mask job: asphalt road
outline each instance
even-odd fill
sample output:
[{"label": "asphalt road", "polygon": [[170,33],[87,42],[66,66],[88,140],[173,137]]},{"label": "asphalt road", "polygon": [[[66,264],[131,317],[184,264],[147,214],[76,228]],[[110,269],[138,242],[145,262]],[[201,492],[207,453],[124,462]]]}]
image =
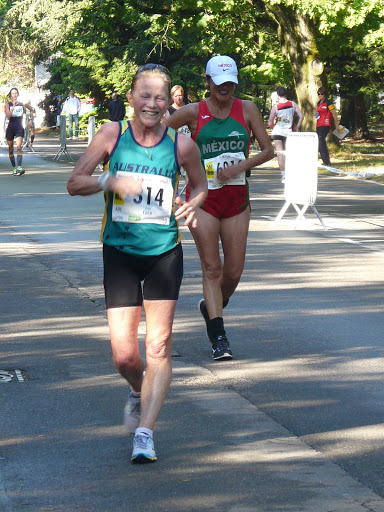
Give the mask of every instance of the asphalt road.
[{"label": "asphalt road", "polygon": [[[317,207],[329,230],[324,230],[310,211],[298,230],[292,231],[294,210],[277,225],[272,222],[283,205],[283,188],[276,169],[262,168],[250,178],[252,211],[246,267],[243,278],[225,313],[227,333],[235,356],[232,362],[212,363],[205,333],[196,306],[201,294],[201,273],[196,250],[188,231],[184,229],[185,277],[175,322],[174,337],[175,380],[159,424],[159,442],[168,444],[171,430],[173,442],[161,455],[164,463],[120,474],[127,455],[121,448],[124,437],[119,422],[126,389],[111,365],[103,301],[101,249],[98,242],[103,196],[69,198],[65,187],[72,165],[63,156],[57,164],[52,159],[59,147],[40,137],[34,154],[25,153],[25,176],[11,177],[6,149],[0,149],[1,306],[3,339],[2,368],[10,372],[19,367],[27,382],[0,382],[6,419],[2,420],[0,503],[5,511],[33,510],[152,511],[314,511],[384,510],[384,395],[382,343],[383,313],[384,187],[373,183],[334,177],[320,177]],[[82,141],[67,146],[76,160],[86,146]],[[265,445],[268,431],[278,438],[281,450]],[[98,470],[88,465],[93,452],[103,462]],[[148,479],[144,493],[134,484],[138,476]],[[259,426],[257,439],[250,420]],[[295,466],[299,451],[303,467]],[[218,441],[220,449],[212,450],[213,443]],[[129,505],[121,500],[126,496],[131,500]],[[296,446],[293,457],[289,445]]]}]

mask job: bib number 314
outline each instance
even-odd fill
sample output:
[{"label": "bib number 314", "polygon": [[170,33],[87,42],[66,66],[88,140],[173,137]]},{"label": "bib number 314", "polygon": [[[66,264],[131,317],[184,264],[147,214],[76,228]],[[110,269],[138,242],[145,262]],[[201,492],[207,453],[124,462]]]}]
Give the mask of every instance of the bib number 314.
[{"label": "bib number 314", "polygon": [[112,211],[112,220],[116,222],[141,223],[147,223],[169,225],[172,210],[173,192],[173,188],[171,179],[167,177],[154,175],[148,175],[118,171],[116,177],[129,177],[137,180],[142,179],[142,190],[141,194],[132,196],[127,196],[123,199],[116,194],[114,196]]}]

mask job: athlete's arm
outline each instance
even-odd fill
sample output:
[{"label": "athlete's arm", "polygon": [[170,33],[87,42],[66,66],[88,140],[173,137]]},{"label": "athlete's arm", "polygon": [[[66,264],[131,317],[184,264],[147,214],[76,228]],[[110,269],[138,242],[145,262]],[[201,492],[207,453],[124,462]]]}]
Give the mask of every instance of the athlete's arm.
[{"label": "athlete's arm", "polygon": [[165,124],[166,124],[165,121],[171,116],[168,110],[167,110],[164,115],[163,118],[162,122]]},{"label": "athlete's arm", "polygon": [[190,191],[189,201],[183,203],[179,196],[176,199],[176,204],[180,207],[175,213],[176,221],[185,218],[185,225],[190,225],[196,227],[195,211],[203,204],[207,194],[207,182],[206,175],[201,162],[199,149],[195,142],[190,138],[179,134],[177,149],[179,164],[183,166],[188,176]]},{"label": "athlete's arm", "polygon": [[226,181],[242,172],[252,168],[272,159],[274,156],[274,150],[266,130],[260,113],[257,107],[253,102],[247,100],[242,102],[245,121],[257,140],[260,147],[261,151],[250,158],[240,161],[237,165],[230,166],[225,169],[218,172],[217,176],[220,181]]},{"label": "athlete's arm", "polygon": [[162,122],[166,125],[176,130],[182,126],[187,125],[190,130],[192,135],[195,133],[197,124],[199,108],[198,103],[189,103],[191,104],[185,105],[178,109],[170,116],[165,116]]},{"label": "athlete's arm", "polygon": [[304,117],[302,112],[296,103],[293,102],[294,106],[294,110],[299,119],[296,125],[295,126],[293,131],[299,131],[299,129],[302,123]]},{"label": "athlete's arm", "polygon": [[276,105],[274,105],[271,110],[270,113],[270,115],[268,121],[268,125],[271,130],[274,126],[274,122],[276,114]]},{"label": "athlete's arm", "polygon": [[9,120],[12,116],[13,111],[15,107],[15,105],[14,104],[11,108],[9,105],[9,103],[6,103],[5,111],[6,115],[6,116]]},{"label": "athlete's arm", "polygon": [[27,104],[24,105],[24,114],[26,111],[25,109],[28,108],[30,112],[29,126],[30,124],[30,127],[33,123],[34,116],[35,110],[31,105]]},{"label": "athlete's arm", "polygon": [[31,118],[33,119],[35,113],[35,109],[30,105],[29,104],[25,104],[25,108],[28,108],[29,109],[31,114]]},{"label": "athlete's arm", "polygon": [[[67,189],[70,195],[89,195],[97,193],[102,190],[97,178],[92,175],[98,164],[102,162],[112,154],[119,132],[119,123],[105,123],[98,131],[85,152],[76,164],[68,181],[67,185]],[[107,189],[118,193],[122,197],[139,193],[141,190],[141,182],[128,178],[117,178],[110,176],[105,184]]]}]

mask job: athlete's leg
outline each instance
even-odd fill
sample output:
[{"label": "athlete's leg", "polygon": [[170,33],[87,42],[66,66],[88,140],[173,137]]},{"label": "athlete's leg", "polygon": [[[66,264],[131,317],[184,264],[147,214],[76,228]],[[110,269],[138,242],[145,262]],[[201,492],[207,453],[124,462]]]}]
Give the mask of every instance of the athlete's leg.
[{"label": "athlete's leg", "polygon": [[221,220],[220,236],[224,255],[223,277],[222,284],[222,296],[224,303],[228,300],[234,292],[240,280],[244,268],[247,240],[249,228],[250,214],[250,209],[249,205],[245,211],[235,216]]},{"label": "athlete's leg", "polygon": [[275,147],[276,149],[276,153],[280,171],[283,174],[285,170],[285,157],[283,153],[284,149],[284,144],[282,140],[274,140]]},{"label": "athlete's leg", "polygon": [[146,371],[141,390],[141,418],[139,427],[144,427],[152,430],[168,392],[172,378],[172,363],[171,359],[172,345],[172,327],[177,300],[144,300],[144,306],[146,317]]},{"label": "athlete's leg", "polygon": [[207,308],[210,319],[222,317],[222,308],[223,304],[222,289],[223,268],[220,256],[219,245],[220,220],[201,209],[196,211],[197,224],[196,228],[190,228],[192,234],[200,257],[202,272],[203,291],[205,303]]},{"label": "athlete's leg", "polygon": [[128,382],[134,391],[140,392],[143,376],[144,364],[139,354],[138,337],[138,330],[141,314],[141,306],[135,306],[133,307],[127,307],[109,308],[107,311],[111,341],[114,362],[119,372]]},{"label": "athlete's leg", "polygon": [[11,140],[7,140],[9,153],[9,157],[11,162],[12,167],[16,167],[16,164],[14,154],[14,143],[13,139]]},{"label": "athlete's leg", "polygon": [[22,165],[22,147],[23,137],[16,137],[17,153],[17,165],[18,167]]}]

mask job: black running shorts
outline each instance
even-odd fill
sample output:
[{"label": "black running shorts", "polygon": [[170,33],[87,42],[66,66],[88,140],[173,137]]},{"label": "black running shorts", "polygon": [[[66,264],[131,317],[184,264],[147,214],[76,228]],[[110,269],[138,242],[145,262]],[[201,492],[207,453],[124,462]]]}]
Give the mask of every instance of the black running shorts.
[{"label": "black running shorts", "polygon": [[142,306],[143,299],[148,300],[177,300],[183,276],[183,253],[181,244],[159,256],[140,256],[125,253],[113,247],[103,244],[105,302],[107,309],[121,307]]},{"label": "black running shorts", "polygon": [[285,143],[287,138],[286,136],[278,135],[271,135],[271,140],[279,140],[283,142],[284,143]]},{"label": "black running shorts", "polygon": [[24,129],[22,126],[9,124],[6,130],[6,137],[7,141],[13,141],[14,139],[15,138],[20,137],[24,138]]}]

